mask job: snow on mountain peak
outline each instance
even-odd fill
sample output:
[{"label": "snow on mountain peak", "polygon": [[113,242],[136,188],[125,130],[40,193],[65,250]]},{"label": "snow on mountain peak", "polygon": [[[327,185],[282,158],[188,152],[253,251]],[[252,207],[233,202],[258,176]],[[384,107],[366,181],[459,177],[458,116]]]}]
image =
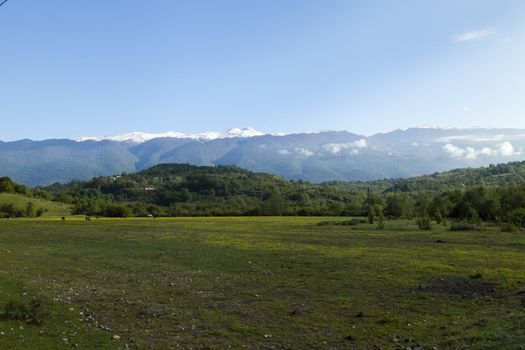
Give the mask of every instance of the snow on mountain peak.
[{"label": "snow on mountain peak", "polygon": [[265,135],[265,134],[249,127],[247,128],[232,128],[224,132],[219,132],[211,131],[193,134],[187,134],[171,131],[163,133],[152,133],[134,132],[117,135],[108,136],[82,137],[75,138],[74,140],[78,142],[86,141],[90,140],[95,141],[100,141],[104,140],[124,142],[142,143],[155,138],[187,138],[204,141],[225,138],[233,138],[237,137],[244,138]]},{"label": "snow on mountain peak", "polygon": [[226,131],[222,136],[223,138],[240,137],[248,137],[261,136],[265,134],[252,128],[248,127],[249,128],[242,128],[244,129],[236,128],[232,128]]}]

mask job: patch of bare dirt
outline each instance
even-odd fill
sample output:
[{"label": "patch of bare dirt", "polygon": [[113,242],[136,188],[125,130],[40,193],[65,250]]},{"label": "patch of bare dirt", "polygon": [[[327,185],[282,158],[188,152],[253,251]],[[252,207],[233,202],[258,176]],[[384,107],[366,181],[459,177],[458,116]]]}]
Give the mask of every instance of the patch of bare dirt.
[{"label": "patch of bare dirt", "polygon": [[458,297],[465,298],[484,296],[495,297],[496,295],[495,284],[488,282],[484,282],[477,279],[473,279],[457,277],[433,277],[427,286],[422,290],[433,293],[440,293],[458,296]]}]

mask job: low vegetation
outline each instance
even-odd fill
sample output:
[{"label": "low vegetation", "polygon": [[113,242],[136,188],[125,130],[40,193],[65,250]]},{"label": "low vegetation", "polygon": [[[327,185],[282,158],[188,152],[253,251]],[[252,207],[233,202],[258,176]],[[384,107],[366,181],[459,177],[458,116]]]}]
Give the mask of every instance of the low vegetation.
[{"label": "low vegetation", "polygon": [[[501,232],[497,226],[488,225],[485,230],[477,232],[450,231],[448,226],[433,224],[432,231],[420,230],[414,220],[385,220],[383,230],[367,223],[339,224],[351,219],[310,217],[226,217],[222,218],[126,219],[66,219],[7,220],[1,223],[0,246],[0,311],[11,316],[0,317],[0,348],[11,349],[105,348],[124,349],[211,348],[286,349],[519,349],[525,342],[525,285],[524,234]],[[39,308],[29,306],[34,297],[42,301]],[[32,309],[36,309],[37,322],[31,322]]]}]

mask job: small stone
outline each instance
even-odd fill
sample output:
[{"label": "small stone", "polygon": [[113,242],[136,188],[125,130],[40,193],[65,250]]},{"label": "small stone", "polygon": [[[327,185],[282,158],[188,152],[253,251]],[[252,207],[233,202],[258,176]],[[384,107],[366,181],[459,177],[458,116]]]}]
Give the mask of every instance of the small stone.
[{"label": "small stone", "polygon": [[122,338],[118,335],[114,335],[110,338],[115,341],[118,341]]}]

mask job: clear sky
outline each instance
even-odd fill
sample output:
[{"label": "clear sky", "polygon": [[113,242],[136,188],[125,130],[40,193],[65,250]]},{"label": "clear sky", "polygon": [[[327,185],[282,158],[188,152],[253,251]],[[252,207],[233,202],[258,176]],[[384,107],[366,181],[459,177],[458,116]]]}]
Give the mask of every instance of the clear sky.
[{"label": "clear sky", "polygon": [[117,134],[133,131],[156,132],[168,131],[193,132],[251,126],[265,132],[286,132],[334,129],[366,134],[426,124],[450,127],[484,126],[525,128],[525,0],[409,0],[397,1],[361,0],[183,0],[9,0],[0,9],[0,140],[31,139]]}]

